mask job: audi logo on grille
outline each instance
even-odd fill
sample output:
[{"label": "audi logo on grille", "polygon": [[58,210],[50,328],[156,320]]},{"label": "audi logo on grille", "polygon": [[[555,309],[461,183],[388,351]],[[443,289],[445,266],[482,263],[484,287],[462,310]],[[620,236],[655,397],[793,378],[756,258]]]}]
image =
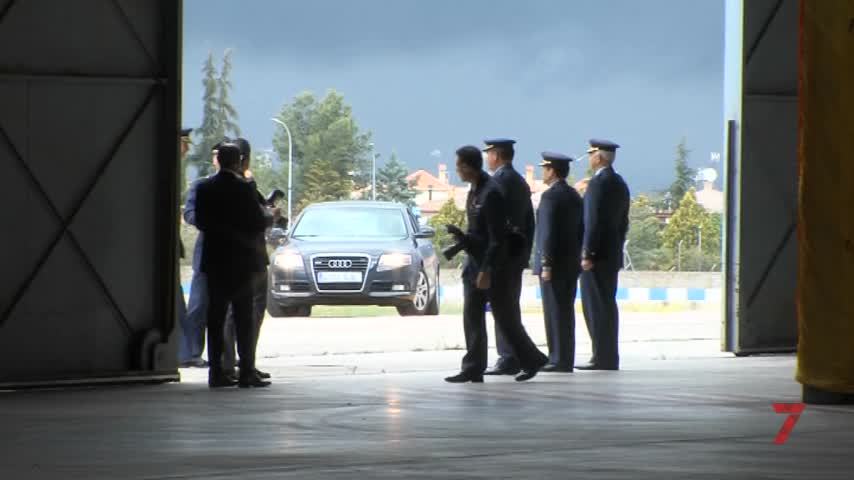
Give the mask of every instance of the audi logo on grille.
[{"label": "audi logo on grille", "polygon": [[352,268],[353,264],[352,260],[344,259],[339,259],[335,260],[330,260],[327,264],[329,268],[342,269],[347,269]]}]

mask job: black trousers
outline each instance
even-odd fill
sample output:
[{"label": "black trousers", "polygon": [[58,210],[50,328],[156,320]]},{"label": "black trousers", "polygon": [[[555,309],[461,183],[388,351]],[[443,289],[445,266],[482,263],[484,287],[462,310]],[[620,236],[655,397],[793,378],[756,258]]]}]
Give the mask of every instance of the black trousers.
[{"label": "black trousers", "polygon": [[619,315],[616,298],[619,269],[600,266],[595,266],[592,270],[583,272],[581,276],[582,302],[583,311],[593,347],[592,363],[607,368],[619,368],[618,331]]},{"label": "black trousers", "polygon": [[513,354],[519,361],[522,368],[526,370],[538,369],[548,361],[547,357],[539,350],[526,332],[519,316],[514,315],[513,303],[518,310],[518,297],[512,298],[513,289],[509,272],[497,271],[492,274],[490,289],[485,291],[475,288],[475,279],[465,276],[463,280],[464,294],[463,320],[466,340],[467,352],[462,361],[461,372],[477,375],[482,374],[486,368],[488,343],[485,316],[486,303],[490,302],[497,329],[503,335]]},{"label": "black trousers", "polygon": [[[253,318],[254,328],[253,339],[256,351],[262,325],[266,312],[267,301],[268,275],[266,271],[254,275],[252,280],[253,296]],[[232,308],[229,308],[227,313],[224,332],[223,370],[229,373],[233,372],[237,365],[236,336],[237,335]]]},{"label": "black trousers", "polygon": [[549,352],[549,362],[558,366],[572,368],[575,360],[575,303],[577,291],[578,272],[562,272],[555,270],[549,282],[540,280],[546,334]]},{"label": "black trousers", "polygon": [[[520,365],[518,360],[514,355],[512,348],[506,339],[496,320],[495,325],[496,345],[499,358],[496,363],[496,367],[507,368],[519,367]],[[521,324],[521,315],[520,300],[523,281],[524,267],[517,269],[511,269],[508,277],[509,285],[509,296],[516,300],[510,307],[509,314],[514,316]]]},{"label": "black trousers", "polygon": [[207,316],[208,322],[208,357],[211,375],[223,373],[222,362],[223,351],[225,344],[224,336],[226,313],[230,304],[233,310],[241,372],[254,372],[255,366],[255,349],[253,313],[253,284],[250,278],[236,279],[227,275],[221,275],[214,273],[208,273],[207,277],[208,281],[209,301]]}]

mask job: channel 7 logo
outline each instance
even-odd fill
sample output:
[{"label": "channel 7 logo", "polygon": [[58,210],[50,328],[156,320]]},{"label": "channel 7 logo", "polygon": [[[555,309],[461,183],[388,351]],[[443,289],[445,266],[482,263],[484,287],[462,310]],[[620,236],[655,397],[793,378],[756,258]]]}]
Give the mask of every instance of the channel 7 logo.
[{"label": "channel 7 logo", "polygon": [[787,440],[799,419],[805,408],[805,403],[773,403],[773,408],[777,414],[784,414],[788,415],[777,435],[775,438],[774,443],[780,445],[784,444]]}]

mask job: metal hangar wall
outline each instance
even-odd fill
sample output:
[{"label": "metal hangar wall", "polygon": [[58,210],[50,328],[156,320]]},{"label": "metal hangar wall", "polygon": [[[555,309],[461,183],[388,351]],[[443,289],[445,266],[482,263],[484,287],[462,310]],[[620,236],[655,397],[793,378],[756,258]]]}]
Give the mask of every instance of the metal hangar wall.
[{"label": "metal hangar wall", "polygon": [[799,0],[726,0],[724,108],[727,194],[726,207],[724,261],[724,349],[739,355],[766,352],[793,351],[797,343],[797,323],[795,301],[797,270],[796,221],[797,217],[798,35]]},{"label": "metal hangar wall", "polygon": [[179,149],[182,2],[169,0],[0,0],[0,166],[5,175],[0,216],[3,234],[0,238],[0,386],[112,381],[177,379],[174,325],[178,213],[177,180]]}]

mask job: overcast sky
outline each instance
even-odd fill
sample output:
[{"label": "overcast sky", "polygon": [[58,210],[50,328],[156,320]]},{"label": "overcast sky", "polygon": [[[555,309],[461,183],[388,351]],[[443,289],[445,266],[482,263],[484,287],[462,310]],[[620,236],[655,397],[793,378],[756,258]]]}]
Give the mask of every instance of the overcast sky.
[{"label": "overcast sky", "polygon": [[409,167],[436,170],[437,158],[430,153],[439,150],[441,160],[451,164],[454,149],[462,144],[479,143],[488,136],[517,138],[518,165],[538,163],[541,150],[556,150],[574,156],[583,152],[589,137],[605,137],[622,144],[617,165],[635,192],[662,187],[671,181],[674,145],[687,136],[693,166],[710,166],[710,153],[722,150],[723,0],[382,0],[185,0],[184,63],[184,120],[191,127],[201,120],[201,65],[210,51],[219,57],[226,48],[234,48],[233,97],[244,133],[256,149],[270,148],[274,125],[269,119],[297,94],[308,89],[320,95],[333,88],[344,95],[361,127],[373,132],[378,151],[386,160],[393,149]]}]

